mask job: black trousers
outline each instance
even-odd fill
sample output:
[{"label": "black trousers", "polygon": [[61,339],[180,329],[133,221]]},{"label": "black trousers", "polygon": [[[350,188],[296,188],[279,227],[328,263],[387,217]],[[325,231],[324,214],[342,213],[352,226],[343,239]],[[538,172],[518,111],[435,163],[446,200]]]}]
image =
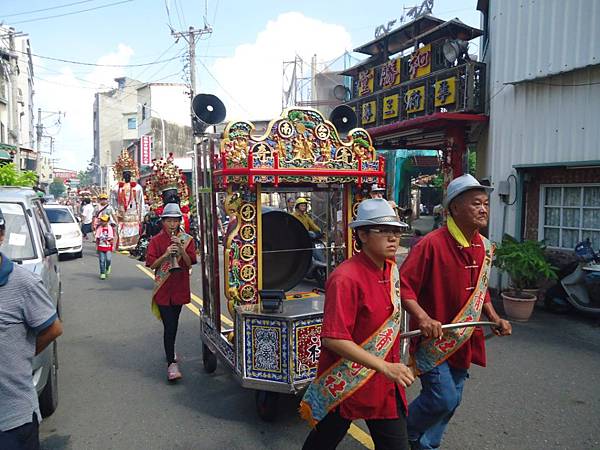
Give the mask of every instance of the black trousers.
[{"label": "black trousers", "polygon": [[158,305],[162,320],[164,329],[164,334],[163,336],[166,359],[168,364],[175,362],[175,343],[179,318],[182,307],[181,305],[165,306]]},{"label": "black trousers", "polygon": [[[397,419],[381,419],[365,420],[375,445],[375,450],[408,450],[409,448],[406,420],[406,416],[401,398],[397,395],[398,412],[399,416]],[[311,432],[307,438],[303,446],[303,450],[332,450],[337,448],[337,446],[345,436],[351,424],[350,420],[342,418],[339,413],[339,408],[336,408],[324,417]]]},{"label": "black trousers", "polygon": [[5,450],[40,450],[39,435],[39,429],[37,416],[34,411],[31,422],[7,431],[0,431],[0,449]]}]

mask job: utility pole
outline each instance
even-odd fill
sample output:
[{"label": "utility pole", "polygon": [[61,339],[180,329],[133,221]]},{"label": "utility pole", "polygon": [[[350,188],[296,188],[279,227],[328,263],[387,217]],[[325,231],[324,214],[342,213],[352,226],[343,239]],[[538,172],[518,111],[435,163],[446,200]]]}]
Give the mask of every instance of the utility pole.
[{"label": "utility pole", "polygon": [[21,169],[20,136],[20,119],[18,103],[18,66],[17,61],[18,57],[16,51],[15,36],[21,36],[23,33],[15,33],[15,30],[11,28],[8,32],[9,42],[9,49],[11,54],[10,61],[11,107],[9,113],[12,124],[9,134],[16,148],[15,159],[15,165],[18,173]]},{"label": "utility pole", "polygon": [[188,31],[182,32],[171,31],[171,35],[176,38],[176,42],[182,37],[188,44],[188,52],[190,76],[190,110],[192,121],[192,130],[193,128],[193,112],[191,107],[192,105],[191,101],[193,100],[196,90],[196,74],[195,70],[196,62],[196,36],[201,36],[212,33],[213,30],[211,26],[205,23],[204,27],[201,29],[196,29],[192,26],[189,27]]}]

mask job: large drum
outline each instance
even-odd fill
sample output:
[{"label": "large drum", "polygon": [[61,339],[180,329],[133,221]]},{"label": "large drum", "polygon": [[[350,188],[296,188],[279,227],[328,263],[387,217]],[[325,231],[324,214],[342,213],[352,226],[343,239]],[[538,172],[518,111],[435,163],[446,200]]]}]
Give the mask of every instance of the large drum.
[{"label": "large drum", "polygon": [[310,268],[312,256],[312,243],[307,230],[296,218],[284,211],[264,208],[262,216],[262,233],[263,289],[279,289],[287,291],[293,288],[302,281]]}]

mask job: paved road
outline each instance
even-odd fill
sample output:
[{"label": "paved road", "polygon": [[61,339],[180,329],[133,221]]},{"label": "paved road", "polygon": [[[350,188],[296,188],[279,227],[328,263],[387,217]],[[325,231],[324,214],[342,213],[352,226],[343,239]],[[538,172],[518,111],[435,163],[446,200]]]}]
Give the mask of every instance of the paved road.
[{"label": "paved road", "polygon": [[[280,414],[276,423],[264,423],[255,415],[253,392],[240,388],[235,379],[221,366],[210,376],[202,371],[197,315],[188,308],[183,309],[178,344],[184,378],[178,385],[170,386],[165,381],[161,325],[150,315],[149,302],[152,285],[150,278],[136,267],[136,261],[126,256],[114,255],[113,275],[106,282],[98,279],[96,258],[92,249],[86,246],[83,259],[62,262],[64,335],[60,340],[60,403],[57,412],[41,424],[42,447],[47,449],[299,449],[308,429],[296,416],[297,399],[285,397],[280,403]],[[596,322],[579,317],[556,317],[539,310],[529,323],[515,324],[515,335],[509,339],[495,338],[489,341],[489,365],[487,369],[473,368],[462,405],[452,422],[445,441],[445,449],[585,449],[600,448],[598,420],[600,413],[600,389],[597,379],[600,372],[600,330]],[[366,447],[349,434],[338,448],[349,450]],[[419,391],[416,384],[409,392],[411,398]],[[360,438],[360,428],[355,428],[353,434]]]}]

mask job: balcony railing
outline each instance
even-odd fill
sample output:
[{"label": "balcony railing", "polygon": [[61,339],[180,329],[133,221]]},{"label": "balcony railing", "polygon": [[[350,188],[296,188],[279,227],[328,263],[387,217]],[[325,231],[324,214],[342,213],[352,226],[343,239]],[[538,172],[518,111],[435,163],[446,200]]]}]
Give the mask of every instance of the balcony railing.
[{"label": "balcony railing", "polygon": [[353,81],[352,98],[346,103],[355,109],[358,117],[358,127],[369,128],[389,124],[429,115],[439,112],[483,113],[485,109],[485,74],[486,64],[470,61],[455,67],[439,70],[416,79],[402,82],[395,86],[385,89],[381,89],[380,81],[381,66],[375,67],[373,83],[375,92],[358,97],[358,76]]}]

